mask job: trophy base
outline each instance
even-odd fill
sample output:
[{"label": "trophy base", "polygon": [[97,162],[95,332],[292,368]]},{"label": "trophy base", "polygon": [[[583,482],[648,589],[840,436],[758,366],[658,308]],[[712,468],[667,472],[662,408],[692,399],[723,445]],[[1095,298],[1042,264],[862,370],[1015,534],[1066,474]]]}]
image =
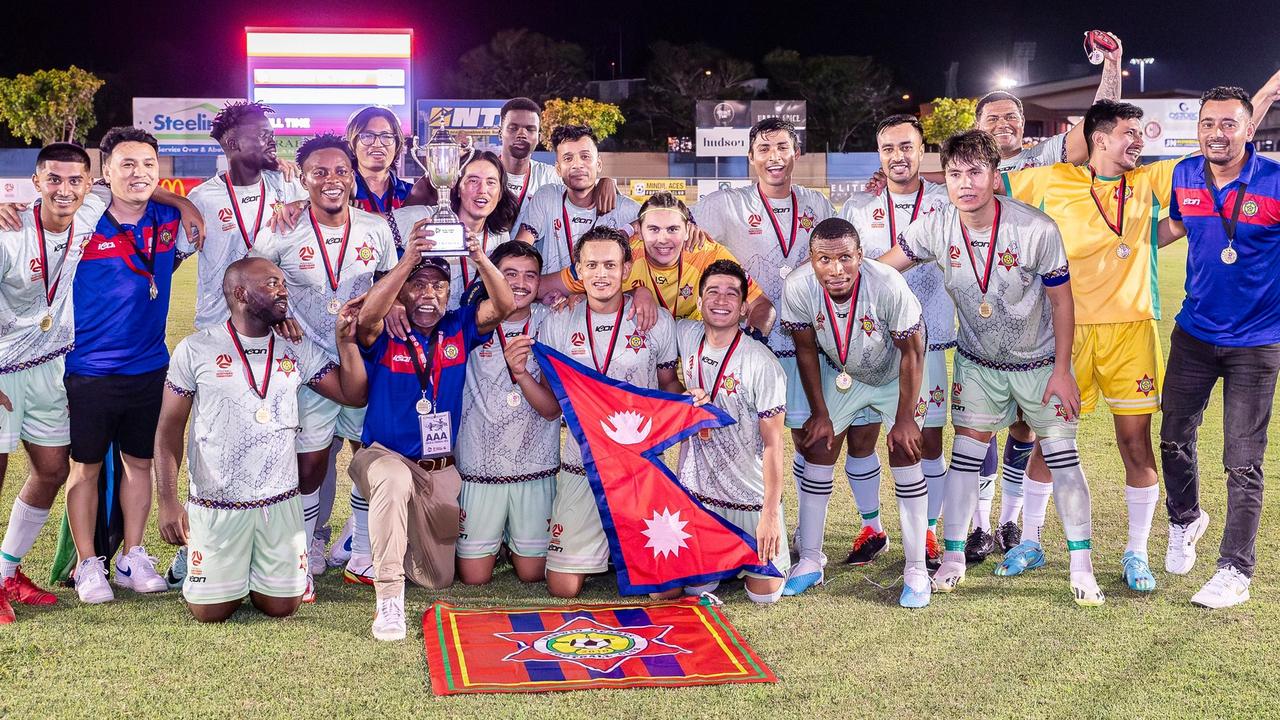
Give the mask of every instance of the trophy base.
[{"label": "trophy base", "polygon": [[466,245],[466,235],[465,228],[459,223],[432,223],[425,226],[425,237],[434,241],[434,247],[421,253],[422,257],[463,257],[470,254]]}]

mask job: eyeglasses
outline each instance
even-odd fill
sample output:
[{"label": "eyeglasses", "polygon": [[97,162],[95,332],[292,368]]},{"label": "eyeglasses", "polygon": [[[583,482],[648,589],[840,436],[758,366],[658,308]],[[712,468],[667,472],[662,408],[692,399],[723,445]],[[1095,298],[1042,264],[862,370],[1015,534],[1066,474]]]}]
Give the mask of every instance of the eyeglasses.
[{"label": "eyeglasses", "polygon": [[376,144],[386,146],[391,146],[395,144],[396,138],[394,134],[388,133],[360,132],[356,136],[357,141],[362,145],[367,147]]}]

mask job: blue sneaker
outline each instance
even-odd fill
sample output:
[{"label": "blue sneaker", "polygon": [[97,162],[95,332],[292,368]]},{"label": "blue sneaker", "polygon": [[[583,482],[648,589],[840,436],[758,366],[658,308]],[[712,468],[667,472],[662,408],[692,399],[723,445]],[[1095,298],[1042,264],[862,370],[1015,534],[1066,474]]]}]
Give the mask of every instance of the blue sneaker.
[{"label": "blue sneaker", "polygon": [[1123,556],[1122,560],[1123,576],[1130,589],[1136,592],[1152,592],[1156,587],[1156,581],[1150,569],[1147,558],[1132,551],[1126,551]]},{"label": "blue sneaker", "polygon": [[807,558],[803,558],[792,567],[783,589],[783,596],[795,596],[803,593],[812,587],[821,584],[824,579],[824,572],[821,564]]},{"label": "blue sneaker", "polygon": [[[899,601],[900,606],[904,608],[915,609],[923,608],[929,605],[931,597],[931,585],[929,576],[925,572],[915,571],[908,571],[904,576],[904,586]],[[912,585],[913,578],[916,585],[922,585],[923,590],[915,590]],[[919,578],[911,577],[918,574]]]},{"label": "blue sneaker", "polygon": [[1037,569],[1045,564],[1045,555],[1040,543],[1035,541],[1024,540],[1005,553],[1004,558],[995,568],[994,572],[996,576],[1010,577],[1019,575],[1027,571]]}]

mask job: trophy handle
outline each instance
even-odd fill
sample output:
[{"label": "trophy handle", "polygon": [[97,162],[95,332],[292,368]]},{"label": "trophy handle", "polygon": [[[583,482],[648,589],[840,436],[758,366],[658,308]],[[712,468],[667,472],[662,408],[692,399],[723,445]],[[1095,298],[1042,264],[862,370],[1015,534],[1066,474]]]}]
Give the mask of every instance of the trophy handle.
[{"label": "trophy handle", "polygon": [[430,173],[428,169],[419,158],[419,151],[422,147],[419,142],[419,136],[415,135],[412,138],[412,145],[410,149],[410,156],[423,172],[424,176],[429,178]]}]

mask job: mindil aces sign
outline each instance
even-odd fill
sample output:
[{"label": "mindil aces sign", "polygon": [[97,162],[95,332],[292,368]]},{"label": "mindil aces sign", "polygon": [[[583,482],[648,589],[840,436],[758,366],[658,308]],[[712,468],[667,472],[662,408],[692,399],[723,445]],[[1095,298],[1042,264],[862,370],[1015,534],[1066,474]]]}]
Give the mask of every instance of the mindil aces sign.
[{"label": "mindil aces sign", "polygon": [[133,120],[135,127],[145,130],[157,138],[160,155],[221,155],[221,146],[209,136],[213,119],[227,103],[242,101],[242,98],[164,98],[134,97],[133,102]]}]

